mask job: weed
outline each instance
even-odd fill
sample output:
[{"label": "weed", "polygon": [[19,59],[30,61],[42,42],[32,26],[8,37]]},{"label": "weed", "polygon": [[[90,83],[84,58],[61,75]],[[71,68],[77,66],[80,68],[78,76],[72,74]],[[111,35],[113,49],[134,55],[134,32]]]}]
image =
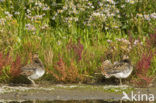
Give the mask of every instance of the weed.
[{"label": "weed", "polygon": [[152,78],[153,77],[149,76],[149,71],[151,68],[151,62],[153,55],[154,54],[150,51],[151,52],[147,53],[142,54],[142,55],[141,59],[137,62],[136,67],[136,74],[139,79],[136,84],[139,85],[144,86],[148,86],[148,84],[150,84],[152,80]]},{"label": "weed", "polygon": [[76,83],[84,80],[84,76],[83,78],[82,74],[79,74],[78,67],[77,69],[75,65],[72,60],[69,66],[67,66],[67,65],[63,60],[62,58],[59,58],[59,60],[55,66],[54,64],[54,71],[49,71],[49,73],[50,73],[59,81],[65,83]]},{"label": "weed", "polygon": [[150,47],[156,47],[156,33],[152,33],[154,34],[150,34],[149,39],[147,39],[147,46]]},{"label": "weed", "polygon": [[1,52],[0,53],[0,74],[2,74],[3,69],[8,65],[9,65],[12,60],[11,59],[9,56],[9,54],[5,55]]},{"label": "weed", "polygon": [[22,65],[21,64],[21,58],[18,56],[17,56],[15,61],[12,62],[10,70],[10,74],[14,77],[19,76],[20,72],[21,74],[21,69],[20,69]]},{"label": "weed", "polygon": [[77,61],[80,61],[82,58],[84,47],[80,42],[80,37],[77,44],[74,44],[72,41],[72,39],[67,45],[67,50],[68,48],[69,52],[72,52],[73,51],[77,59]]}]

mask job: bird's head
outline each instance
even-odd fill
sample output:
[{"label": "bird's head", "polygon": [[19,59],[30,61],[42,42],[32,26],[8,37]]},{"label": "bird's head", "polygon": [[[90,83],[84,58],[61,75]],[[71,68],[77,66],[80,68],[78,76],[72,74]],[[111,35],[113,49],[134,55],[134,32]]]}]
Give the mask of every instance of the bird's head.
[{"label": "bird's head", "polygon": [[128,59],[129,59],[129,56],[125,55],[123,56],[123,60]]},{"label": "bird's head", "polygon": [[39,58],[39,57],[38,53],[34,53],[36,54],[33,54],[33,59],[35,59]]},{"label": "bird's head", "polygon": [[102,66],[107,66],[112,65],[111,61],[109,60],[105,60],[102,64]]},{"label": "bird's head", "polygon": [[34,53],[36,54],[33,54],[32,61],[33,59],[33,63],[35,63],[40,64],[41,62],[39,58],[39,57],[38,53]]},{"label": "bird's head", "polygon": [[129,56],[125,55],[124,54],[122,61],[126,63],[130,63]]}]

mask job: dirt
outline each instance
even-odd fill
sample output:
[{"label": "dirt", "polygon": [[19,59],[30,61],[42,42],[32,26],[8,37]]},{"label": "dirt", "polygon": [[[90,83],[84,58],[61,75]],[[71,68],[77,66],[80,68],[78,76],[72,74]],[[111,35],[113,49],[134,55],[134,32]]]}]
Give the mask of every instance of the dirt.
[{"label": "dirt", "polygon": [[39,87],[41,86],[36,87],[20,86],[13,86],[1,85],[0,90],[0,100],[45,100],[51,101],[56,100],[99,100],[116,101],[121,100],[121,99],[123,96],[123,91],[130,95],[132,91],[137,94],[141,93],[144,94],[154,94],[156,97],[156,88],[135,88],[135,89],[129,86],[125,85],[121,86],[105,85],[84,85],[80,84],[82,85],[53,85],[45,86]]}]

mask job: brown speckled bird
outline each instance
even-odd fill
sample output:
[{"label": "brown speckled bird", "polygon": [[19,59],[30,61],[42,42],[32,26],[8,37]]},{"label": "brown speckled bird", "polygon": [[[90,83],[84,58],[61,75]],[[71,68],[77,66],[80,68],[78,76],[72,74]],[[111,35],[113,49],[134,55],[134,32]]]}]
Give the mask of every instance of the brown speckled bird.
[{"label": "brown speckled bird", "polygon": [[122,85],[122,83],[121,79],[129,77],[129,76],[132,72],[133,70],[133,66],[131,64],[128,56],[124,56],[123,58],[124,59],[119,62],[115,62],[113,65],[109,60],[104,61],[102,65],[102,74],[105,75],[106,78],[109,78],[113,76],[120,79],[120,85]]},{"label": "brown speckled bird", "polygon": [[33,81],[37,79],[38,79],[43,76],[45,72],[44,65],[43,65],[41,60],[39,59],[38,54],[34,54],[32,59],[32,63],[30,64],[28,64],[21,68],[21,72],[22,70],[21,75],[23,75],[27,76],[27,78],[31,81],[34,86],[36,86],[35,82]]}]

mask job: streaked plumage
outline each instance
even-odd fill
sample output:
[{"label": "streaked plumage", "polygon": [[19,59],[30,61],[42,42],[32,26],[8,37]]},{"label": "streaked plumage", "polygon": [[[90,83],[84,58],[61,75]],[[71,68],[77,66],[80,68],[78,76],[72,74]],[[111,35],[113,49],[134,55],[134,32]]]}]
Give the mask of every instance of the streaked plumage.
[{"label": "streaked plumage", "polygon": [[113,65],[110,61],[109,63],[107,59],[107,61],[104,61],[102,68],[102,74],[105,75],[106,78],[109,78],[113,76],[120,79],[120,84],[122,84],[121,80],[122,78],[126,78],[129,77],[129,76],[132,72],[133,71],[133,67],[130,62],[128,58],[126,57],[124,57],[123,60],[119,61],[121,62],[115,62]]},{"label": "streaked plumage", "polygon": [[106,72],[110,70],[111,67],[112,69],[113,64],[110,62],[112,61],[106,60],[102,63],[101,69],[102,67],[102,72],[100,72],[104,75],[106,75]]},{"label": "streaked plumage", "polygon": [[39,59],[37,54],[35,54],[32,59],[32,64],[28,64],[21,68],[21,72],[22,70],[21,74],[27,76],[28,79],[32,82],[35,87],[36,85],[34,81],[34,80],[38,79],[43,76],[45,72],[44,65],[43,65],[41,60]]}]

